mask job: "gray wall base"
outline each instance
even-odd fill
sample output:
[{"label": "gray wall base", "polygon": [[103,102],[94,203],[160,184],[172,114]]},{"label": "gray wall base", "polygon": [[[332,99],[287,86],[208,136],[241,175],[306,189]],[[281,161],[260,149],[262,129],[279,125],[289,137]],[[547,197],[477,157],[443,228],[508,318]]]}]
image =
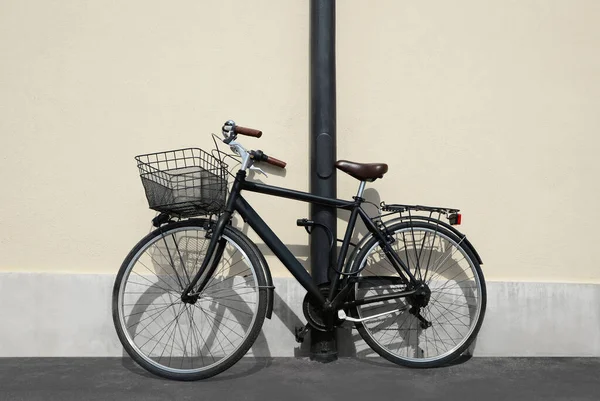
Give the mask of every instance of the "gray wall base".
[{"label": "gray wall base", "polygon": [[[122,356],[123,351],[114,331],[111,314],[111,295],[114,275],[87,274],[0,273],[0,357],[27,357]],[[600,285],[585,284],[496,282],[488,282],[488,304],[485,321],[473,350],[473,356],[600,356]],[[309,338],[302,345],[295,342],[293,332],[295,326],[303,325],[305,321],[300,307],[305,291],[292,278],[275,278],[276,292],[273,319],[265,321],[262,332],[251,351],[256,356],[272,357],[309,356]],[[348,326],[338,332],[338,348],[340,356],[368,356],[372,353],[360,338],[356,330]]]}]

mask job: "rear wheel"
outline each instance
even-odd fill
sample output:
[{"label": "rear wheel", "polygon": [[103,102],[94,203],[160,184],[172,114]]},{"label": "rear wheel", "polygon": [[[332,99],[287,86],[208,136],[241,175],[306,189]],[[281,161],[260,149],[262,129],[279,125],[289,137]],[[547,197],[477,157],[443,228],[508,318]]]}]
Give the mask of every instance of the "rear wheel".
[{"label": "rear wheel", "polygon": [[[475,339],[483,321],[486,304],[486,290],[484,278],[477,259],[456,234],[438,225],[422,222],[402,222],[387,228],[394,240],[391,246],[395,253],[410,270],[417,280],[418,294],[357,306],[353,312],[359,319],[381,314],[382,316],[356,324],[358,331],[367,344],[381,356],[395,363],[412,367],[435,367],[451,361],[461,355]],[[356,259],[353,269],[360,272],[354,295],[357,300],[376,295],[384,295],[409,289],[384,253],[378,241],[373,238],[362,249]]]},{"label": "rear wheel", "polygon": [[139,364],[150,372],[170,379],[183,380],[198,380],[218,374],[233,365],[247,352],[260,332],[267,308],[266,281],[258,258],[250,247],[234,229],[227,226],[222,238],[226,242],[223,255],[203,291],[196,297],[184,302],[181,295],[202,264],[210,241],[205,220],[195,219],[168,224],[152,232],[138,243],[125,259],[118,273],[113,290],[113,319],[118,336],[127,353]]}]

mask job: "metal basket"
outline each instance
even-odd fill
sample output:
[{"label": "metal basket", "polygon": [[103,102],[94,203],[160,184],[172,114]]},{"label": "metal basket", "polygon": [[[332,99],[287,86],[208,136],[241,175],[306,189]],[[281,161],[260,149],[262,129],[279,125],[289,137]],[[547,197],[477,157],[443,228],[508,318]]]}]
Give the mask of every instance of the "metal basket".
[{"label": "metal basket", "polygon": [[198,148],[187,148],[176,150],[135,156],[150,209],[181,217],[188,217],[221,213],[225,207],[227,192],[227,182],[228,176],[227,165],[208,153]]}]

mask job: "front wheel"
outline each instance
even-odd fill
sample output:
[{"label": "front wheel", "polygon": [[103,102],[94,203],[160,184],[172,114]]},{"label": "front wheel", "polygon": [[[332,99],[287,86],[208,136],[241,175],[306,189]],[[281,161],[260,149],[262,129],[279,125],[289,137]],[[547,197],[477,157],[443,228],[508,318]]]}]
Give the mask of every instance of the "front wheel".
[{"label": "front wheel", "polygon": [[139,242],[124,260],[114,283],[112,306],[114,323],[119,338],[125,350],[137,363],[150,372],[166,378],[180,380],[198,380],[218,374],[233,365],[249,350],[259,333],[266,314],[267,304],[266,281],[258,258],[244,239],[232,227],[227,227],[222,237],[225,242],[224,252],[212,276],[200,294],[184,302],[181,297],[183,292],[197,272],[205,258],[211,235],[206,231],[209,226],[207,220],[195,219],[167,224],[151,233]]},{"label": "front wheel", "polygon": [[[416,278],[419,294],[356,306],[354,314],[359,318],[381,315],[356,324],[361,336],[370,347],[380,355],[392,362],[411,367],[435,367],[450,362],[462,354],[474,340],[482,324],[486,306],[486,286],[481,268],[474,254],[456,234],[438,225],[422,222],[402,222],[389,227],[388,231],[394,240],[390,247]],[[385,254],[378,241],[374,238],[367,242],[355,260],[353,271],[360,271],[355,288],[354,295],[356,300],[410,290]]]}]

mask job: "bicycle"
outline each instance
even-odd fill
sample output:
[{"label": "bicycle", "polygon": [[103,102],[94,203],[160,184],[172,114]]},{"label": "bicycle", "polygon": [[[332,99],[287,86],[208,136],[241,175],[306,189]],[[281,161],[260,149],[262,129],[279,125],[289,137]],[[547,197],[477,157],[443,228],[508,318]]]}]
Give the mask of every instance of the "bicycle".
[{"label": "bicycle", "polygon": [[[335,199],[247,180],[247,171],[260,171],[260,162],[285,169],[286,163],[257,150],[247,150],[237,140],[239,135],[261,138],[261,131],[238,126],[229,119],[222,128],[222,140],[242,163],[228,192],[228,178],[231,174],[220,150],[209,154],[196,147],[136,156],[149,207],[160,213],[152,220],[156,229],[139,241],[126,257],[115,280],[112,304],[114,324],[121,343],[133,360],[153,374],[175,380],[196,380],[211,377],[231,367],[249,350],[259,333],[265,318],[272,317],[274,288],[268,264],[256,245],[241,231],[231,224],[235,212],[252,228],[307,292],[302,306],[308,324],[296,334],[299,342],[308,329],[323,331],[332,330],[346,322],[353,323],[364,340],[376,353],[394,363],[410,367],[436,367],[450,362],[462,354],[475,339],[483,321],[486,305],[486,288],[481,266],[482,262],[474,247],[454,226],[461,223],[459,209],[380,203],[377,217],[369,217],[363,209],[365,184],[382,178],[389,168],[384,164],[363,164],[339,160],[335,167],[360,181],[357,193],[351,200]],[[243,197],[243,191],[320,204],[351,212],[330,282],[318,287],[298,260]],[[301,218],[296,224],[308,230],[325,229],[333,252],[337,240],[327,228]],[[359,216],[369,232],[357,243],[350,243]]]}]

